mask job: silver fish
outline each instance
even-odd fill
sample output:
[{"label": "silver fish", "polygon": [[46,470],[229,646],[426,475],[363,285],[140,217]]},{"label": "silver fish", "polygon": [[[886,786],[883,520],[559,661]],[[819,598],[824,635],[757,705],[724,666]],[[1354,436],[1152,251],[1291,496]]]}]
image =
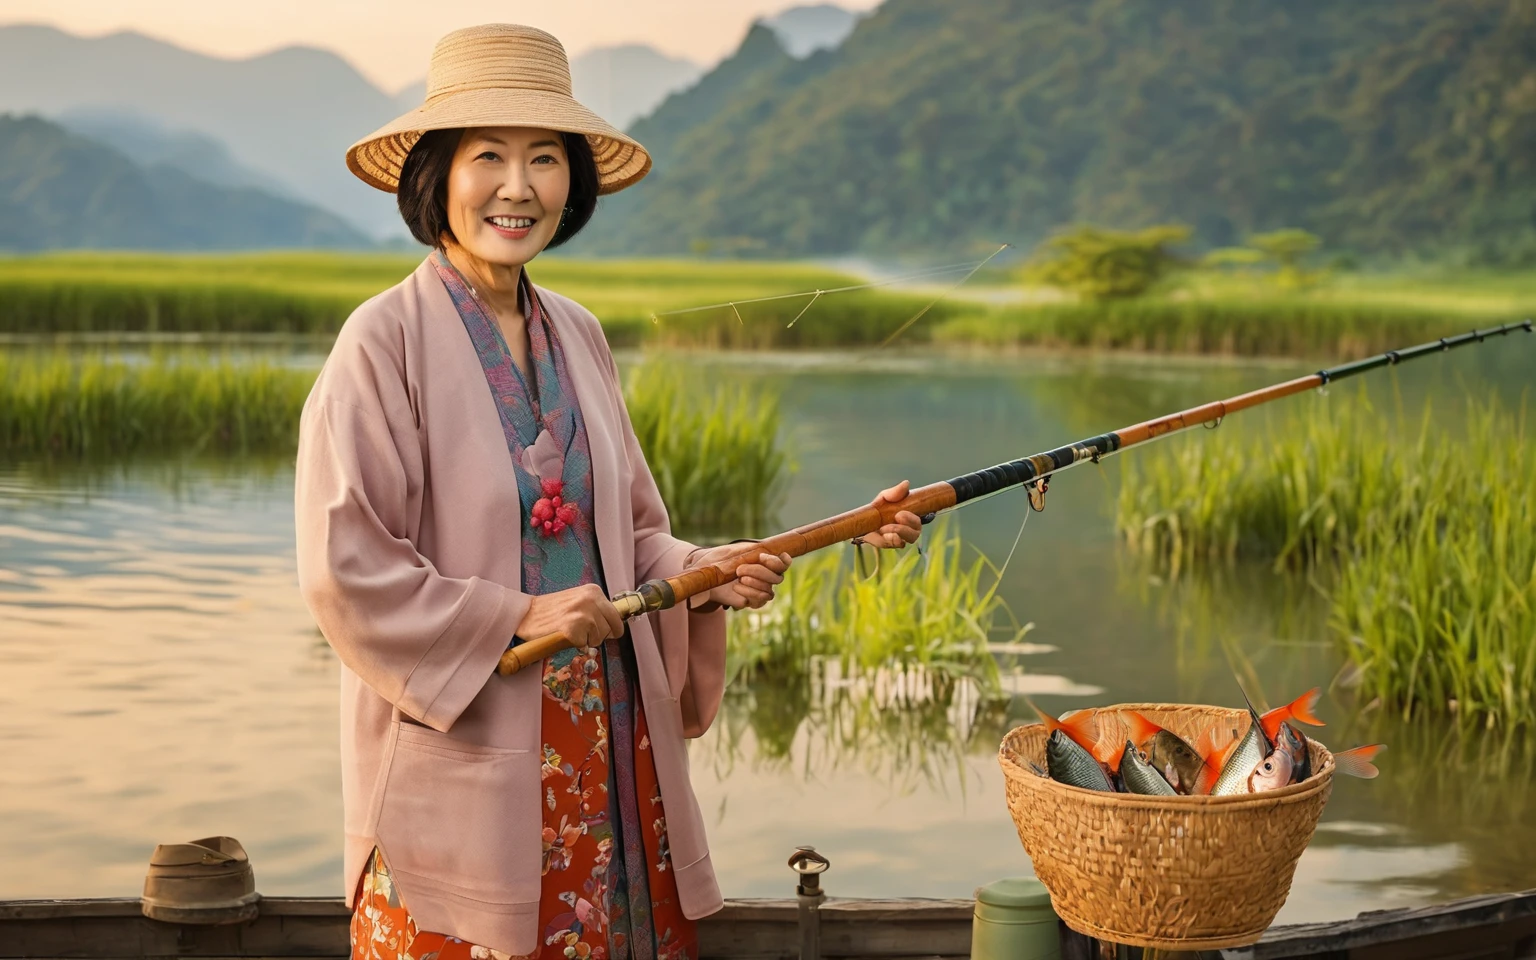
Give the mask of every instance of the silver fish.
[{"label": "silver fish", "polygon": [[1131,741],[1127,740],[1120,764],[1120,775],[1129,793],[1136,794],[1166,796],[1177,795],[1177,792],[1157,770],[1144,760]]},{"label": "silver fish", "polygon": [[1086,789],[1108,792],[1113,792],[1113,786],[1099,763],[1093,756],[1058,729],[1052,732],[1046,746],[1047,767],[1051,779],[1070,785]]},{"label": "silver fish", "polygon": [[1263,732],[1261,719],[1244,693],[1250,716],[1250,724],[1248,730],[1221,771],[1211,791],[1212,796],[1236,795],[1249,792],[1249,776],[1260,763],[1273,752],[1274,748]]}]

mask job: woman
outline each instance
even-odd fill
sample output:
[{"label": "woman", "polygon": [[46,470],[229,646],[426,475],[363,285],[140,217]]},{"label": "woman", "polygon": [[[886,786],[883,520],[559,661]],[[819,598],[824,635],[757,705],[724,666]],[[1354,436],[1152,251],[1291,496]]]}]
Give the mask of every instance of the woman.
[{"label": "woman", "polygon": [[[703,733],[719,707],[724,682],[724,608],[759,607],[770,600],[791,558],[763,554],[732,582],[676,608],[624,624],[607,596],[741,549],[701,549],[670,536],[666,511],[630,427],[613,361],[595,317],[571,300],[531,284],[523,267],[543,249],[570,240],[592,217],[597,197],[637,182],[651,166],[645,149],[572,100],[565,52],[553,37],[531,28],[499,25],[460,30],[442,39],[432,55],[427,103],[353,146],[348,167],[374,187],[394,192],[411,233],[435,250],[408,279],[361,306],[345,324],[303,412],[296,482],[299,576],[306,601],[342,662],[342,744],[346,883],[353,904],[353,957],[697,957],[693,920],[722,905],[688,775],[684,738]],[[508,644],[558,631],[581,644],[511,677],[494,674]],[[893,548],[917,539],[919,519],[906,512],[869,540]],[[880,495],[894,501],[906,495],[905,482]]]}]

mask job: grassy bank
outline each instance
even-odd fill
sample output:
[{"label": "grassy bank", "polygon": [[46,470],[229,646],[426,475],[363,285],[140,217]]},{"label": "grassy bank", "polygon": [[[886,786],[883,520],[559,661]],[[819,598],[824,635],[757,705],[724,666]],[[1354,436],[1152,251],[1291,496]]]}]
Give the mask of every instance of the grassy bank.
[{"label": "grassy bank", "polygon": [[1402,712],[1447,712],[1494,724],[1518,725],[1536,722],[1536,482],[1536,459],[1523,416],[1494,406],[1473,406],[1454,427],[1426,412],[1419,422],[1384,416],[1358,398],[1340,397],[1300,417],[1275,421],[1268,433],[1248,442],[1200,437],[1144,459],[1127,459],[1116,524],[1130,546],[1170,568],[1251,558],[1312,576],[1329,597],[1332,626],[1350,659],[1359,665],[1362,693]]},{"label": "grassy bank", "polygon": [[74,357],[56,354],[0,353],[0,455],[9,460],[33,457],[117,457],[146,453],[255,452],[293,449],[299,414],[314,378],[313,372],[290,370],[262,363],[237,364],[200,358],[190,363],[168,355],[133,364],[104,357]]},{"label": "grassy bank", "polygon": [[[108,357],[22,351],[0,353],[0,460],[113,458],[168,453],[191,456],[203,453],[292,453],[301,410],[316,373],[255,362],[216,360],[197,352],[159,354],[136,363]],[[772,518],[789,464],[780,442],[780,416],[775,396],[742,386],[711,388],[667,366],[652,364],[626,377],[626,397],[640,442],[679,532],[737,534],[759,530]]]},{"label": "grassy bank", "polygon": [[[0,259],[0,334],[120,331],[199,333],[333,333],[356,306],[406,277],[421,261],[417,256],[315,253],[281,253],[203,256],[155,254],[79,254]],[[651,315],[675,309],[857,283],[855,279],[826,270],[794,264],[669,261],[579,261],[548,258],[529,266],[534,281],[577,300],[597,314],[614,345],[633,345],[644,339],[663,344],[736,347],[852,345],[882,336],[926,302],[918,297],[854,294],[821,300],[801,324],[787,326],[810,298],[658,317]]]},{"label": "grassy bank", "polygon": [[[939,343],[991,347],[1060,347],[1245,355],[1351,357],[1536,313],[1536,280],[1520,275],[1384,277],[1344,276],[1307,291],[1283,291],[1262,279],[1195,273],[1145,297],[1102,303],[1081,302],[977,279],[937,306],[900,337],[903,344]],[[357,305],[407,276],[421,260],[415,255],[276,253],[203,256],[194,255],[79,253],[0,259],[0,333],[17,334],[123,331],[194,333],[333,333]],[[742,349],[858,347],[882,342],[946,286],[904,291],[884,288],[813,299],[809,296],[682,313],[671,311],[860,283],[859,279],[805,264],[670,260],[598,261],[549,259],[538,259],[529,269],[536,282],[576,299],[597,314],[613,344]]]}]

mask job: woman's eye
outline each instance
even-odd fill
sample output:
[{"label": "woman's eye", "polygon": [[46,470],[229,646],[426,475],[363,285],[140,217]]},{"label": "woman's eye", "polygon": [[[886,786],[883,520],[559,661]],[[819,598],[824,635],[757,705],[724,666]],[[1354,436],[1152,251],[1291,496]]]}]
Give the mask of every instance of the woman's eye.
[{"label": "woman's eye", "polygon": [[476,159],[489,159],[493,161],[500,160],[499,155],[492,151],[483,151]]},{"label": "woman's eye", "polygon": [[532,161],[535,163],[543,163],[547,161],[549,163],[558,163],[558,159],[551,155],[545,154],[537,157]]}]

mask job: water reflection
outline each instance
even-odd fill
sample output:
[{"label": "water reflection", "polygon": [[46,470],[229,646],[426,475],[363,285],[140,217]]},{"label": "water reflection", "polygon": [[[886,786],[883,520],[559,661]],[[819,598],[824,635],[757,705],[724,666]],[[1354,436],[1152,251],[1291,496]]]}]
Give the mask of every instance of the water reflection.
[{"label": "water reflection", "polygon": [[[1340,781],[1280,919],[1319,920],[1479,892],[1536,886],[1533,764],[1527,739],[1398,724],[1355,703],[1323,626],[1317,588],[1250,569],[1169,581],[1119,556],[1110,519],[1116,467],[1075,470],[1053,488],[1046,513],[1033,516],[1001,589],[1011,609],[1036,626],[1016,647],[996,651],[1007,701],[982,698],[962,680],[875,672],[853,676],[823,660],[793,683],[732,687],[716,725],[690,755],[723,889],[730,896],[786,896],[785,849],[812,842],[835,860],[827,888],[852,896],[967,896],[982,882],[1030,869],[1006,811],[995,749],[1004,729],[1029,719],[1025,693],[1052,710],[1128,701],[1238,702],[1236,682],[1274,704],[1321,684],[1325,743],[1389,742],[1376,782]],[[293,574],[292,467],[282,459],[0,469],[0,767],[0,897],[134,895],[154,843],[215,833],[236,834],[252,852],[260,889],[269,895],[339,894],[340,822],[335,663],[299,599]],[[865,370],[845,357],[740,359],[710,367],[722,376],[778,379],[799,464],[780,521],[797,525],[864,502],[895,478],[930,481],[1277,378],[1271,366],[1033,360],[968,364],[902,356]],[[1026,509],[1019,498],[997,497],[957,515],[966,542],[999,559],[1007,553]],[[1531,376],[1509,356],[1487,371],[1476,350],[1446,358],[1515,395]],[[1463,388],[1444,380],[1406,383],[1405,392]],[[1192,442],[1219,442],[1236,421]],[[1101,380],[1083,381],[1079,369],[1102,369]]]}]

